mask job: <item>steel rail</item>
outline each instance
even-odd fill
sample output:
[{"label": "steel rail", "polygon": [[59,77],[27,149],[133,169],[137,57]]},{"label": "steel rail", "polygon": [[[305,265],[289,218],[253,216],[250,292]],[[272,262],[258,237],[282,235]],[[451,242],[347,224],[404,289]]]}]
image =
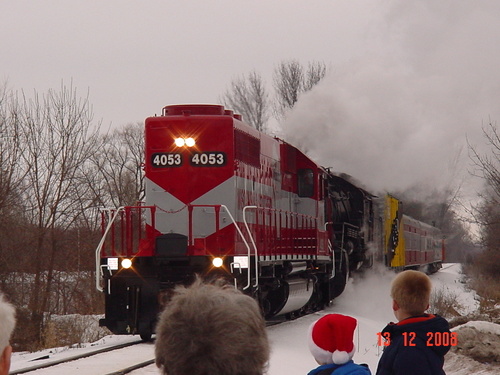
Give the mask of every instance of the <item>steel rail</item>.
[{"label": "steel rail", "polygon": [[124,375],[136,370],[142,368],[146,367],[155,363],[155,359],[150,359],[152,360],[145,361],[141,363],[133,365],[118,371],[106,374],[107,375]]},{"label": "steel rail", "polygon": [[15,370],[9,372],[9,375],[15,375],[22,374],[46,368],[69,362],[80,359],[85,358],[123,348],[139,344],[143,342],[141,339],[136,341],[117,345],[99,349],[89,352],[80,354],[65,358],[60,359],[46,363],[32,366]]}]

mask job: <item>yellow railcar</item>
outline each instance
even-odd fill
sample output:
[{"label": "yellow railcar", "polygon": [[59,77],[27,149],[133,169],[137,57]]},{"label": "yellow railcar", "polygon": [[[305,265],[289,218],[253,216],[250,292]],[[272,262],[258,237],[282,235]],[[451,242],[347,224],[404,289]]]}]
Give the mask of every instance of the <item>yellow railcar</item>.
[{"label": "yellow railcar", "polygon": [[387,266],[400,270],[412,268],[415,269],[422,269],[427,272],[434,272],[441,268],[444,255],[444,244],[441,231],[437,228],[412,218],[403,214],[403,205],[401,201],[393,196],[387,195],[385,199],[384,211],[384,259]]}]

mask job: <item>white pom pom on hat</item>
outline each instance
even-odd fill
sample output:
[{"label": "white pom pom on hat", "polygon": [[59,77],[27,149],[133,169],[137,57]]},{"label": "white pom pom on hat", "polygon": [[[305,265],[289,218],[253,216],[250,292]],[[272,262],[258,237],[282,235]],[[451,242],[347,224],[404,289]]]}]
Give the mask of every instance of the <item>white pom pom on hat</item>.
[{"label": "white pom pom on hat", "polygon": [[346,363],[352,359],[355,351],[355,346],[353,341],[354,337],[354,333],[357,323],[356,319],[349,316],[338,314],[329,314],[324,316],[311,325],[309,329],[308,341],[309,347],[311,353],[318,363],[323,364],[336,364],[341,365]]}]

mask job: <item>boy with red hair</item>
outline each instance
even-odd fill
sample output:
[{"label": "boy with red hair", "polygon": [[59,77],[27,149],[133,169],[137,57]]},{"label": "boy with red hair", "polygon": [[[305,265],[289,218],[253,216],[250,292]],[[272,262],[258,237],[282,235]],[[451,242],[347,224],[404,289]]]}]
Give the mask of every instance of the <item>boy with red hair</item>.
[{"label": "boy with red hair", "polygon": [[[428,276],[422,272],[411,270],[401,272],[395,277],[391,285],[391,296],[393,300],[392,307],[398,323],[389,323],[380,334],[385,340],[385,348],[378,365],[376,375],[444,375],[443,367],[445,354],[449,351],[451,335],[447,321],[438,315],[426,314],[425,311],[429,308],[429,304],[432,285]],[[447,336],[447,340],[442,339]]]}]

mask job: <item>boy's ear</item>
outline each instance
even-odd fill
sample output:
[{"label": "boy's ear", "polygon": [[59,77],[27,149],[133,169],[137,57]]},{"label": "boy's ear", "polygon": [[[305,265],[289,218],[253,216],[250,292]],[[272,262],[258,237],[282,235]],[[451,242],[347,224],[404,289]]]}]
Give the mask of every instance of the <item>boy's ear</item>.
[{"label": "boy's ear", "polygon": [[393,300],[393,304],[392,305],[393,311],[398,311],[400,308],[398,304],[395,300]]}]

